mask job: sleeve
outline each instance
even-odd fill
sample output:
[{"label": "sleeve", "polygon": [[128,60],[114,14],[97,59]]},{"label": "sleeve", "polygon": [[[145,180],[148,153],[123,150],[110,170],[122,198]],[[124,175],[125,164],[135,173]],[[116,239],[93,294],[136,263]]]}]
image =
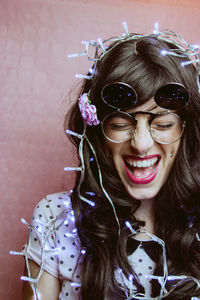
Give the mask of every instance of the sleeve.
[{"label": "sleeve", "polygon": [[26,244],[28,257],[39,265],[42,265],[43,269],[55,277],[59,277],[58,263],[58,259],[56,255],[56,229],[55,231],[56,223],[55,218],[52,214],[52,209],[50,209],[50,204],[47,198],[43,198],[38,204],[34,210],[32,221],[30,225],[29,232],[29,240],[27,246]]}]

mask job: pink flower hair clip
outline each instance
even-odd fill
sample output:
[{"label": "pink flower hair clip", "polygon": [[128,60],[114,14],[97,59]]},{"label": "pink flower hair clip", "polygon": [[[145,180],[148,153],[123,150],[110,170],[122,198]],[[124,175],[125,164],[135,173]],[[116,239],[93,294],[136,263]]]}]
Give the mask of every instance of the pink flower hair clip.
[{"label": "pink flower hair clip", "polygon": [[91,126],[92,125],[98,125],[100,122],[97,117],[97,111],[96,106],[91,104],[91,102],[87,93],[85,93],[81,95],[78,102],[79,108],[83,119],[86,124]]}]

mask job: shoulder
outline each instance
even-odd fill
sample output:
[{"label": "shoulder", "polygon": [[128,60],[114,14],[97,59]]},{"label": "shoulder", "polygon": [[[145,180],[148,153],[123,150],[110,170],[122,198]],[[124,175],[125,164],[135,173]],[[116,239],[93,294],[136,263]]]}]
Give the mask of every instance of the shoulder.
[{"label": "shoulder", "polygon": [[59,192],[61,193],[50,194],[41,200],[35,207],[32,220],[32,224],[36,230],[42,231],[48,232],[55,233],[57,237],[62,234],[62,238],[69,235],[74,236],[76,232],[74,212],[72,208],[70,192]]},{"label": "shoulder", "polygon": [[66,213],[72,213],[72,207],[71,203],[70,192],[60,192],[58,193],[50,194],[45,196],[35,207],[33,215],[33,220],[36,218],[42,221],[46,221],[47,222],[53,219],[61,214],[63,214],[63,218]]},{"label": "shoulder", "polygon": [[[59,192],[61,193],[50,194],[41,200],[35,207],[32,219],[32,227],[33,231],[37,231],[41,237],[45,236],[55,241],[57,248],[61,241],[70,239],[64,239],[67,237],[78,240],[77,230],[75,225],[75,221],[74,212],[71,203],[70,192]],[[78,243],[79,248],[81,243]]]},{"label": "shoulder", "polygon": [[80,261],[79,261],[82,249],[75,225],[74,213],[71,205],[70,194],[68,191],[59,193],[48,195],[37,204],[34,211],[32,222],[30,225],[29,238],[26,249],[26,252],[29,258],[38,264],[40,268],[45,270],[49,273],[63,281],[76,282],[78,277],[80,279]]},{"label": "shoulder", "polygon": [[[70,192],[60,192],[62,193],[51,194],[42,199],[36,206],[34,212],[31,226],[30,243],[30,256],[36,263],[40,264],[41,260],[41,255],[46,255],[45,262],[46,266],[45,269],[50,273],[57,277],[74,280],[74,276],[79,276],[79,267],[76,268],[81,252],[81,245],[75,225],[74,213],[71,205]],[[37,251],[37,257],[33,255]],[[42,253],[41,249],[46,249]],[[39,257],[39,259],[35,258]]]}]

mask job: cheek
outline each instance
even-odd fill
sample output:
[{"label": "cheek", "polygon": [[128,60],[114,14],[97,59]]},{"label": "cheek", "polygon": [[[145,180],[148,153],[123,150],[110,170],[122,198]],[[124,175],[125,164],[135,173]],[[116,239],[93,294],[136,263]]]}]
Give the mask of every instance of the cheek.
[{"label": "cheek", "polygon": [[178,154],[180,143],[181,142],[177,142],[177,146],[176,144],[172,151],[172,154],[174,158],[175,161],[175,159]]},{"label": "cheek", "polygon": [[165,178],[168,177],[169,174],[172,168],[175,161],[176,157],[178,154],[179,147],[180,143],[180,141],[178,141],[175,143],[170,145],[166,145],[164,152],[165,152],[165,158],[163,160],[163,170],[165,173]]},{"label": "cheek", "polygon": [[120,144],[113,143],[109,141],[106,139],[104,139],[104,148],[107,155],[111,155],[114,156],[118,153],[120,152]]},{"label": "cheek", "polygon": [[121,154],[121,148],[122,148],[121,144],[117,144],[110,142],[106,140],[105,142],[104,140],[104,147],[106,155],[108,156],[111,161],[112,159],[113,164],[116,169],[118,173],[120,173],[122,168],[122,162],[120,152]]},{"label": "cheek", "polygon": [[175,158],[177,155],[179,149],[180,143],[180,141],[178,141],[172,144],[166,145],[162,145],[163,151],[166,154],[164,155],[166,159],[170,158],[170,162],[173,162]]}]

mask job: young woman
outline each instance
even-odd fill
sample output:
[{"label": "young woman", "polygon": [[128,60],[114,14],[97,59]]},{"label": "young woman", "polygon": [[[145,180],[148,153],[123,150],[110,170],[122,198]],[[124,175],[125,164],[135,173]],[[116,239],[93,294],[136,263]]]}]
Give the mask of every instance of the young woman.
[{"label": "young woman", "polygon": [[103,49],[101,54],[96,53],[92,70],[87,75],[78,98],[67,116],[66,125],[72,141],[76,145],[80,160],[75,187],[72,192],[49,195],[39,203],[35,210],[32,224],[30,226],[30,238],[24,253],[27,264],[24,280],[29,282],[24,285],[24,299],[31,299],[34,292],[36,299],[58,299],[107,300],[116,299],[189,299],[200,296],[200,240],[199,236],[200,216],[200,180],[199,176],[200,136],[200,100],[198,76],[199,66],[190,63],[190,50],[195,55],[195,47],[182,47],[179,39],[176,43],[174,33],[158,33],[160,34],[140,35],[127,34],[115,39],[107,49],[101,41],[99,46],[93,42],[87,44]]}]

